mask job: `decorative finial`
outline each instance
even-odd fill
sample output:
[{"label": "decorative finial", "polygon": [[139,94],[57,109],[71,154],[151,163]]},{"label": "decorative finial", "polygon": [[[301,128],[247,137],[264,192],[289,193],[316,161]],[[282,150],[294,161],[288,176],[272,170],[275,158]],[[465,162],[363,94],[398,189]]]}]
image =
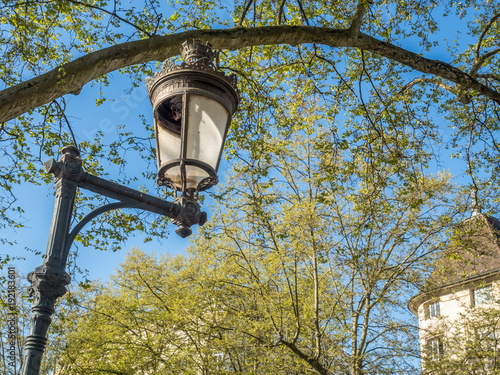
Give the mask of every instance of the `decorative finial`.
[{"label": "decorative finial", "polygon": [[218,76],[228,82],[231,86],[236,87],[236,76],[233,74],[226,76],[223,72],[218,70],[214,63],[215,54],[212,49],[212,45],[208,42],[203,43],[200,39],[195,39],[191,41],[186,41],[182,44],[181,53],[184,60],[180,65],[176,65],[170,60],[165,60],[160,71],[156,72],[152,77],[147,77],[145,81],[149,93],[151,94],[154,84],[173,72],[185,69],[190,69],[204,71]]},{"label": "decorative finial", "polygon": [[62,148],[62,152],[64,155],[67,154],[73,157],[80,157],[80,151],[76,146],[72,145],[67,145]]},{"label": "decorative finial", "polygon": [[181,53],[182,56],[186,65],[195,65],[199,63],[206,65],[213,65],[214,54],[212,50],[212,45],[207,41],[204,45],[200,39],[195,39],[192,41],[185,41],[182,46]]}]

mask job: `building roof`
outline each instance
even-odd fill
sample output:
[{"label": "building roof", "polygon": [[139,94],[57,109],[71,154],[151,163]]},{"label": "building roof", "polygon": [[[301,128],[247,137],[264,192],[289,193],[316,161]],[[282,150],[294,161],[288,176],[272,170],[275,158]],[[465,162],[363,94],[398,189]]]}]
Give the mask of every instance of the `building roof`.
[{"label": "building roof", "polygon": [[427,300],[449,292],[455,289],[462,289],[472,283],[477,282],[493,275],[500,274],[500,221],[494,217],[482,214],[475,214],[470,218],[463,221],[456,226],[447,246],[436,263],[433,271],[427,282],[423,291],[409,301],[409,307],[412,312],[416,313],[418,306]]}]

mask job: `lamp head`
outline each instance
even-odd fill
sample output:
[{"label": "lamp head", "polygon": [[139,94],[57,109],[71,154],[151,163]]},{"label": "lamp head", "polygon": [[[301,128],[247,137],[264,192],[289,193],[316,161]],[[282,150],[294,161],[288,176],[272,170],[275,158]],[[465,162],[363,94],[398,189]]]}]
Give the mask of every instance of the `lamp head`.
[{"label": "lamp head", "polygon": [[214,54],[209,43],[204,43],[197,39],[182,44],[183,63],[177,66],[170,60],[165,61],[160,71],[145,80],[153,109],[154,115],[158,165],[159,169],[157,183],[171,187],[176,193],[180,192],[182,196],[196,199],[198,192],[209,188],[218,182],[217,172],[222,154],[224,143],[229,125],[238,103],[238,96],[235,88],[236,80],[235,75],[227,76],[216,68],[213,62]]}]

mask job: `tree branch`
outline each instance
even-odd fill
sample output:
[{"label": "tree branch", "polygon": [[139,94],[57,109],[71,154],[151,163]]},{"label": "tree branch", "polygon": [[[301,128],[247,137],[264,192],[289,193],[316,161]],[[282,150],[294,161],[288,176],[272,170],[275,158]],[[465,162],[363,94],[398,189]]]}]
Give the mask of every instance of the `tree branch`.
[{"label": "tree branch", "polygon": [[66,108],[66,103],[64,99],[65,98],[61,98],[64,104],[64,108],[57,100],[52,101],[59,109],[61,115],[64,119],[66,123],[72,137],[74,146],[80,148],[75,136],[69,120],[67,117],[65,112]]},{"label": "tree branch", "polygon": [[400,95],[407,91],[411,87],[418,83],[430,83],[435,85],[439,87],[456,95],[459,100],[465,104],[469,104],[471,101],[470,97],[467,94],[464,89],[457,89],[453,87],[429,78],[417,78],[404,86],[397,94]]},{"label": "tree branch", "polygon": [[320,361],[308,355],[298,348],[294,343],[288,342],[284,340],[279,341],[285,346],[290,349],[293,353],[303,360],[305,361],[319,373],[323,375],[331,375],[332,373],[320,363]]},{"label": "tree branch", "polygon": [[359,33],[364,16],[366,13],[367,6],[371,4],[372,2],[373,1],[361,0],[360,0],[357,5],[349,30],[354,34],[355,34]]},{"label": "tree branch", "polygon": [[480,74],[476,76],[479,78],[480,78],[492,80],[499,82],[500,82],[500,77],[497,76],[492,74]]},{"label": "tree branch", "polygon": [[242,13],[239,21],[238,26],[242,26],[244,19],[249,10],[249,9],[253,2],[253,0],[249,0],[244,9]]},{"label": "tree branch", "polygon": [[496,49],[476,58],[475,61],[474,65],[469,74],[472,76],[477,76],[478,71],[481,67],[486,59],[500,52],[500,48]]},{"label": "tree branch", "polygon": [[454,93],[456,93],[456,90],[452,87],[444,84],[433,79],[427,78],[417,78],[405,85],[398,93],[398,95],[400,95],[407,91],[410,88],[415,85],[419,83],[430,83],[435,85],[447,91]]},{"label": "tree branch", "polygon": [[309,21],[302,4],[301,0],[297,0],[299,7],[301,13],[307,25],[309,25]]},{"label": "tree branch", "polygon": [[247,47],[263,45],[315,43],[335,47],[351,47],[363,49],[395,61],[421,72],[443,78],[461,86],[465,90],[473,89],[500,104],[500,93],[483,84],[465,72],[444,62],[428,59],[389,43],[384,42],[362,33],[352,36],[349,30],[343,30],[319,27],[301,26],[270,26],[268,27],[236,28],[232,29],[194,30],[166,36],[155,36],[148,39],[125,43],[106,48],[81,57],[44,74],[4,90],[0,92],[0,123],[10,120],[64,95],[80,90],[84,85],[100,76],[121,68],[151,61],[160,61],[178,54],[183,42],[190,39],[197,38],[210,42],[215,49],[235,50]]},{"label": "tree branch", "polygon": [[151,37],[152,35],[148,32],[142,28],[137,25],[118,15],[115,10],[112,12],[98,6],[93,5],[85,3],[75,0],[69,0],[69,2],[75,4],[80,5],[103,12],[111,16],[116,18],[121,21],[131,26],[145,34],[146,36]]},{"label": "tree branch", "polygon": [[469,74],[475,76],[482,65],[487,58],[492,56],[500,51],[500,49],[493,51],[482,56],[480,54],[481,45],[487,33],[492,26],[495,21],[500,17],[500,12],[494,15],[488,22],[482,32],[478,39],[475,49],[474,53],[475,55],[474,64]]},{"label": "tree branch", "polygon": [[491,27],[498,17],[500,17],[500,12],[496,14],[488,21],[488,22],[482,32],[475,47],[475,57],[479,59],[479,53],[483,39]]},{"label": "tree branch", "polygon": [[282,0],[282,1],[279,8],[278,16],[277,20],[277,24],[280,25],[283,23],[281,21],[283,16],[284,19],[283,13],[284,15],[284,8],[286,0]]}]

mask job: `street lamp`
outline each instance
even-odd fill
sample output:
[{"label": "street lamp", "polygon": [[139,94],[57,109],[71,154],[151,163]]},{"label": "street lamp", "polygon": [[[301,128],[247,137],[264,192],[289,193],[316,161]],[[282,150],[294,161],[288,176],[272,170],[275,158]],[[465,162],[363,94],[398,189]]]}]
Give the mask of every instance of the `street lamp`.
[{"label": "street lamp", "polygon": [[[74,146],[65,146],[62,150],[63,155],[59,161],[52,159],[44,163],[46,171],[55,176],[55,206],[44,263],[27,276],[31,284],[30,293],[33,298],[32,313],[30,320],[30,332],[24,344],[22,375],[38,375],[47,340],[47,334],[56,300],[67,292],[66,285],[70,284],[70,275],[65,271],[68,254],[73,241],[83,227],[98,215],[113,209],[130,208],[142,209],[169,217],[179,227],[175,232],[183,238],[191,234],[191,225],[206,223],[206,215],[197,203],[198,193],[218,183],[217,172],[228,127],[238,102],[234,77],[227,77],[214,66],[211,45],[196,41],[183,43],[182,53],[184,61],[179,67],[169,62],[164,63],[162,70],[146,81],[154,111],[156,144],[159,171],[157,183],[174,188],[175,200],[171,202],[137,191],[90,174],[83,170],[79,150]],[[83,188],[116,200],[91,212],[70,230],[76,192],[78,188]]]},{"label": "street lamp", "polygon": [[[233,114],[238,103],[238,98],[235,88],[235,75],[227,76],[222,72],[218,71],[213,62],[213,54],[210,44],[202,44],[200,40],[183,43],[182,54],[184,61],[181,65],[175,65],[169,59],[164,63],[162,69],[152,77],[145,80],[154,111],[155,131],[158,167],[158,184],[169,186],[174,190],[177,203],[189,204],[197,199],[198,193],[218,183],[217,173],[228,128]],[[175,222],[179,227],[175,232],[182,237],[189,237],[191,222]]]}]

